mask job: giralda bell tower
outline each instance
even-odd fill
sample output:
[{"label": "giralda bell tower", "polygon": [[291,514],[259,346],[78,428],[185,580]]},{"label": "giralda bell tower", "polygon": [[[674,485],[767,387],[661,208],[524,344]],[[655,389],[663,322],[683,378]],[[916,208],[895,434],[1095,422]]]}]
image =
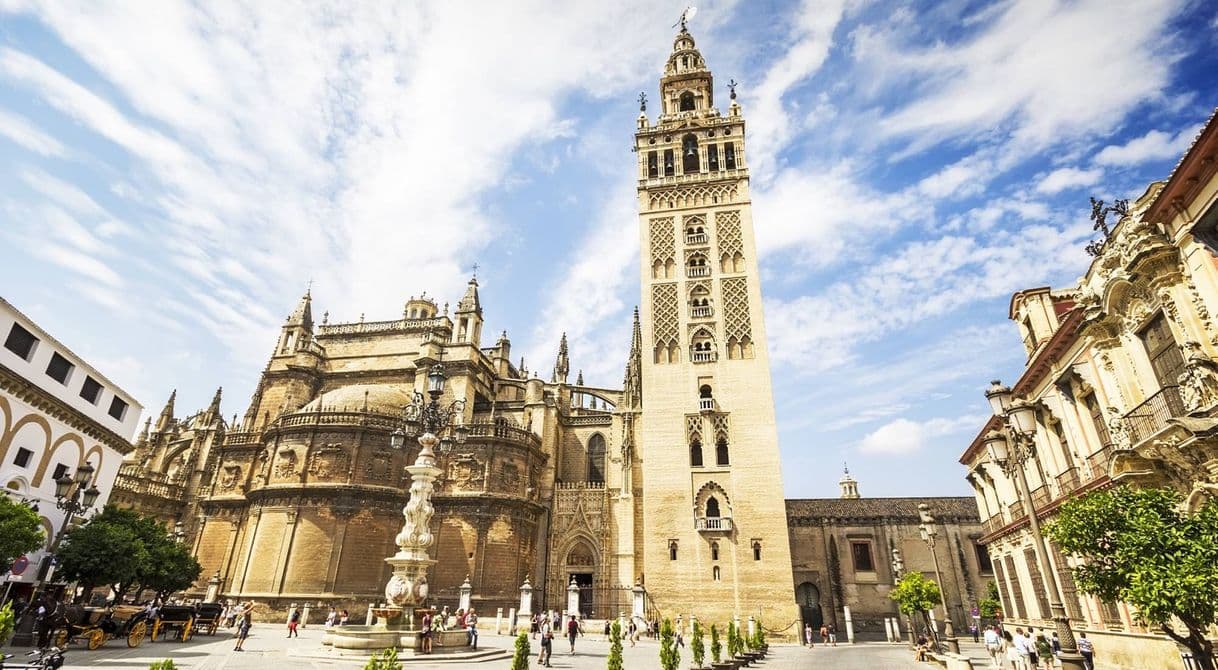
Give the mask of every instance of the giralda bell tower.
[{"label": "giralda bell tower", "polygon": [[647,591],[664,616],[693,615],[707,623],[760,614],[767,628],[784,628],[797,618],[750,197],[744,119],[733,92],[726,117],[715,106],[712,74],[683,23],[661,78],[658,121],[651,126],[643,102],[636,135],[642,271],[642,417],[637,429],[642,499],[643,574]]}]

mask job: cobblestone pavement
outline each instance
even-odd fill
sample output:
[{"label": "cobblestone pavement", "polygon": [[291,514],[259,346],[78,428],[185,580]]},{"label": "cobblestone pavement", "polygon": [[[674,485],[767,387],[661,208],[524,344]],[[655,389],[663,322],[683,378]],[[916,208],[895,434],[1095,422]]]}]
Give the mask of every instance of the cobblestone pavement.
[{"label": "cobblestone pavement", "polygon": [[[321,628],[308,628],[297,639],[288,639],[282,626],[261,624],[255,626],[243,652],[234,652],[231,632],[222,630],[214,637],[198,636],[188,643],[167,641],[147,642],[137,649],[127,649],[123,640],[113,640],[100,650],[91,652],[78,645],[70,647],[65,668],[93,667],[120,670],[145,670],[152,661],[171,658],[178,667],[193,670],[260,670],[322,668],[360,668],[365,661],[338,656],[320,644]],[[770,657],[757,667],[761,670],[898,670],[936,667],[913,662],[906,646],[873,643],[809,649],[792,645],[773,645]],[[565,640],[556,640],[552,668],[571,670],[599,670],[605,668],[608,644],[600,634],[578,639],[574,657],[566,652],[570,649]],[[627,644],[624,650],[624,667],[628,670],[659,670],[657,641],[643,640],[633,649]],[[437,663],[431,660],[406,663],[409,670],[437,670],[463,667],[505,670],[510,667],[510,659],[502,655],[496,659],[478,663],[468,662]],[[514,641],[511,637],[483,634],[479,648],[511,649]],[[682,669],[690,666],[690,651],[682,649]],[[536,667],[537,640],[532,640],[532,667]],[[24,651],[5,648],[10,653]]]}]

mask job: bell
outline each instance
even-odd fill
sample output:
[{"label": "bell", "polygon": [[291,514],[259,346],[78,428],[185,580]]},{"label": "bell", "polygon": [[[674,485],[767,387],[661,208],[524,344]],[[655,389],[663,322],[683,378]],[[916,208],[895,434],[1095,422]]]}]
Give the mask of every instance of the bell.
[{"label": "bell", "polygon": [[688,157],[692,157],[696,156],[696,152],[693,146],[691,144],[687,149],[687,150],[685,155]]}]

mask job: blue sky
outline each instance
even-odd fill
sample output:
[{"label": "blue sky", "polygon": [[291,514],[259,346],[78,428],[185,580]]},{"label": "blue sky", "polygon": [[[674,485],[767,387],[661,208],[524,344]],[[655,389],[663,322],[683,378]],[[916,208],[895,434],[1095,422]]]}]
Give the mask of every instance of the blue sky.
[{"label": "blue sky", "polygon": [[[133,15],[120,4],[0,1],[0,292],[156,412],[174,387],[180,412],[202,407],[223,384],[226,414],[242,413],[283,320],[312,279],[315,311],[338,321],[394,319],[406,298],[424,291],[455,303],[473,264],[479,263],[488,337],[505,329],[531,369],[550,369],[561,331],[571,338],[572,362],[592,384],[619,385],[629,336],[629,312],[638,300],[638,239],[631,143],[640,89],[653,99],[681,3],[371,3],[148,3]],[[956,459],[985,417],[983,390],[989,378],[1016,378],[1024,359],[1016,328],[1004,318],[1012,291],[1071,282],[1086,269],[1088,197],[1134,197],[1169,172],[1218,101],[1218,9],[1204,1],[947,2],[707,2],[690,26],[726,100],[725,81],[735,77],[744,110],[787,496],[836,496],[842,461],[848,461],[866,496],[968,494]]]}]

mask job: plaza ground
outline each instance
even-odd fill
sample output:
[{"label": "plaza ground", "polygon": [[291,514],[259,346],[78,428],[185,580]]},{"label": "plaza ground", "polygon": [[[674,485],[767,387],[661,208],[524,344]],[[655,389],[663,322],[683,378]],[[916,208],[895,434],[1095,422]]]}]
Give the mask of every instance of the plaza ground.
[{"label": "plaza ground", "polygon": [[[187,643],[167,641],[147,642],[135,649],[128,649],[123,640],[113,640],[100,650],[90,652],[79,644],[70,647],[65,668],[93,667],[120,670],[146,670],[151,662],[170,657],[179,668],[195,670],[273,670],[277,668],[360,668],[365,660],[341,657],[320,644],[323,630],[319,627],[302,630],[299,638],[288,639],[283,625],[256,624],[243,652],[234,652],[232,633],[222,629],[213,637],[199,635]],[[933,665],[913,663],[907,646],[880,643],[809,648],[790,645],[773,645],[770,657],[757,667],[766,670],[897,670],[938,667]],[[600,670],[605,668],[608,644],[599,633],[578,639],[574,656],[567,654],[569,648],[565,640],[555,640],[552,668],[574,670]],[[624,646],[624,667],[628,670],[659,670],[658,643],[652,640],[641,640],[636,647]],[[483,662],[408,662],[405,668],[417,670],[434,670],[464,667],[506,670],[512,664],[506,654]],[[511,637],[483,634],[479,648],[497,648],[509,651],[515,641]],[[963,651],[973,657],[975,669],[989,668],[979,647],[962,641]],[[682,650],[682,668],[689,668],[690,654],[688,648]],[[531,640],[533,655],[529,667],[536,667],[537,640]],[[5,648],[5,652],[22,654],[25,650]]]}]

